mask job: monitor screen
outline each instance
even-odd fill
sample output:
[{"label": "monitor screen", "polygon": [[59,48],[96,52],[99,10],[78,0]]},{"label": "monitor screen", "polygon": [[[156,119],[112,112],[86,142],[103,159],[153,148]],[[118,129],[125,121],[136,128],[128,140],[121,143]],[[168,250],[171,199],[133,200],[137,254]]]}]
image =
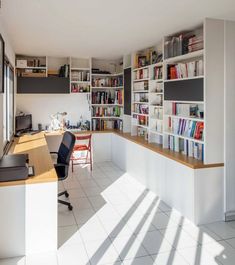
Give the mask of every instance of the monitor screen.
[{"label": "monitor screen", "polygon": [[30,114],[28,115],[16,116],[16,132],[24,131],[28,131],[32,130],[32,115]]}]

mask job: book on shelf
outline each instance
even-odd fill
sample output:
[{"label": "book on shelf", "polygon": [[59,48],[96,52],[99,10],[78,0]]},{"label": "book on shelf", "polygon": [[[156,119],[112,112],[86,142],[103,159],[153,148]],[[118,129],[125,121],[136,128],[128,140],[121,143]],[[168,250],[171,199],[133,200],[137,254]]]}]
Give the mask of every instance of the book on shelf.
[{"label": "book on shelf", "polygon": [[86,81],[86,82],[90,81],[90,72],[87,70],[88,71],[84,70],[75,70],[71,71],[71,81]]},{"label": "book on shelf", "polygon": [[148,94],[146,93],[134,93],[133,98],[135,103],[136,102],[148,102]]},{"label": "book on shelf", "polygon": [[122,130],[123,128],[123,121],[121,120],[108,120],[96,119],[92,119],[92,130],[104,130],[113,129]]},{"label": "book on shelf", "polygon": [[148,88],[148,81],[140,81],[142,82],[137,82],[133,84],[133,91],[144,90],[146,90],[147,92]]},{"label": "book on shelf", "polygon": [[92,109],[92,116],[95,117],[121,117],[123,114],[123,108],[122,108],[118,106],[109,107],[103,106],[93,106]]},{"label": "book on shelf", "polygon": [[144,114],[148,114],[149,113],[149,109],[148,105],[136,104],[134,106],[134,111],[135,113]]},{"label": "book on shelf", "polygon": [[90,92],[90,85],[80,84],[76,84],[72,83],[71,86],[71,92],[74,93],[86,93]]},{"label": "book on shelf", "polygon": [[92,92],[92,104],[120,104],[120,106],[123,102],[123,90],[118,90],[114,91],[100,91]]},{"label": "book on shelf", "polygon": [[162,66],[154,66],[153,71],[153,80],[156,80],[164,78],[163,77],[163,70]]},{"label": "book on shelf", "polygon": [[202,119],[204,115],[202,114],[204,113],[202,109],[200,109],[198,104],[179,103],[173,102],[170,104],[166,105],[166,113],[168,113],[170,115],[181,116],[187,118],[200,118]]},{"label": "book on shelf", "polygon": [[68,78],[69,76],[69,64],[64,64],[66,65],[61,66],[59,72],[59,77],[63,77]]},{"label": "book on shelf", "polygon": [[185,32],[174,36],[168,37],[164,44],[164,51],[165,59],[185,54],[195,51],[203,49],[203,34],[202,30],[199,30],[195,31]]},{"label": "book on shelf", "polygon": [[134,80],[136,80],[147,79],[149,76],[149,69],[147,68],[143,68],[145,69],[140,69],[134,72]]},{"label": "book on shelf", "polygon": [[170,65],[168,65],[167,72],[167,79],[169,80],[173,79],[188,78],[192,77],[201,76],[203,75],[203,60],[195,60],[197,61],[193,61],[185,63],[181,63]]},{"label": "book on shelf", "polygon": [[173,150],[171,151],[179,152],[187,156],[195,158],[195,159],[203,161],[204,157],[204,145],[200,143],[196,143],[192,141],[186,139],[182,139],[176,136],[169,135],[167,141],[168,139],[168,149]]},{"label": "book on shelf", "polygon": [[194,139],[199,140],[203,140],[204,124],[204,122],[203,122],[188,120],[180,118],[174,118],[168,117],[168,131],[171,132],[176,135],[179,135]]},{"label": "book on shelf", "polygon": [[146,49],[137,53],[136,55],[135,53],[134,63],[135,61],[135,68],[139,68],[149,65],[150,63],[151,58],[152,48],[148,48],[150,49]]},{"label": "book on shelf", "polygon": [[118,87],[123,86],[123,77],[121,74],[120,76],[112,77],[101,77],[103,78],[97,77],[93,77],[92,80],[92,86],[95,87]]}]

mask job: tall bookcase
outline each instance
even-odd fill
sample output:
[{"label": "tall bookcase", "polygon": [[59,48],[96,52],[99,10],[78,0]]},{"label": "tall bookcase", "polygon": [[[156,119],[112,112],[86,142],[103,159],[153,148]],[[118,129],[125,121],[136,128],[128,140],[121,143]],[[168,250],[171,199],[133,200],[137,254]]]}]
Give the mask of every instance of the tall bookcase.
[{"label": "tall bookcase", "polygon": [[123,107],[124,103],[123,84],[123,58],[115,60],[110,60],[92,59],[91,86],[91,112],[92,130],[98,130],[115,129],[122,130],[123,126]]},{"label": "tall bookcase", "polygon": [[[223,24],[220,20],[206,19],[203,24],[190,29],[186,31],[179,32],[163,38],[161,43],[154,47],[138,51],[132,54],[133,77],[132,88],[132,135],[144,137],[146,141],[162,146],[163,149],[168,149],[172,152],[176,152],[194,159],[202,160],[205,164],[220,163],[223,159],[223,93],[224,79],[223,75],[224,71],[223,52]],[[162,61],[152,62],[152,55],[154,50],[154,56],[162,54]]]}]

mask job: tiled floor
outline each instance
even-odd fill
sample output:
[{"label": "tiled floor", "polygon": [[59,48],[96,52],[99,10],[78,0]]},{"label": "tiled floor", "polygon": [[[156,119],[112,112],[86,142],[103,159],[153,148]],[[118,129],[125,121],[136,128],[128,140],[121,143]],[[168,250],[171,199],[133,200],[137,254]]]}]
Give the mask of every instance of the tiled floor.
[{"label": "tiled floor", "polygon": [[110,162],[94,164],[92,174],[87,167],[76,167],[75,171],[64,183],[60,183],[59,189],[63,190],[65,186],[70,194],[69,199],[74,207],[72,213],[63,205],[58,205],[58,233],[59,247],[57,253],[48,253],[32,256],[26,258],[22,257],[6,260],[0,260],[0,265],[94,265],[98,264],[135,265],[192,265],[235,264],[235,222],[226,223],[220,222],[197,227],[163,202],[158,199],[156,195],[146,189],[127,174],[122,171]]}]

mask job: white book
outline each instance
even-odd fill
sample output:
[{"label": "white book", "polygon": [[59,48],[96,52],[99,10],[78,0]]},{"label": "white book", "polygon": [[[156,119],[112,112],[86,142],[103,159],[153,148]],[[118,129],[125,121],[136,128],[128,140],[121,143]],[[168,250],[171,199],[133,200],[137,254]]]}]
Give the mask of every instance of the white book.
[{"label": "white book", "polygon": [[195,61],[191,62],[188,62],[187,65],[188,73],[188,77],[194,77],[195,75],[195,65],[196,65]]},{"label": "white book", "polygon": [[174,150],[177,152],[179,152],[179,137],[175,137],[175,146]]},{"label": "white book", "polygon": [[188,149],[188,155],[189,157],[193,157],[194,155],[194,142],[190,141],[189,140]]}]

